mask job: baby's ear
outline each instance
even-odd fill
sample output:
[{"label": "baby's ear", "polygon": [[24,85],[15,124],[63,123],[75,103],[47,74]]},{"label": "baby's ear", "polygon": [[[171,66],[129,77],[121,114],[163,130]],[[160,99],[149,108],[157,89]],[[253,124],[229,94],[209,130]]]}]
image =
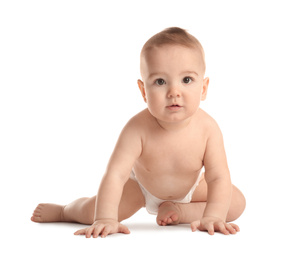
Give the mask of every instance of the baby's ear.
[{"label": "baby's ear", "polygon": [[144,83],[140,80],[138,80],[137,83],[142,95],[145,102],[147,102],[146,97],[145,88],[144,87]]},{"label": "baby's ear", "polygon": [[201,96],[201,100],[204,101],[206,99],[207,93],[209,83],[209,79],[207,76],[204,80],[203,78],[203,87]]}]

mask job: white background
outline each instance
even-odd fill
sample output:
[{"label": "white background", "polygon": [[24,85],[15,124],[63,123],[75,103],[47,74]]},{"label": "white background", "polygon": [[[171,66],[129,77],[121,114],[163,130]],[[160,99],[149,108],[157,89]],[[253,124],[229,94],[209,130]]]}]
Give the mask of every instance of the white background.
[{"label": "white background", "polygon": [[[63,259],[96,258],[105,256],[146,259],[171,259],[185,255],[186,259],[238,259],[267,257],[271,259],[288,259],[288,240],[282,235],[288,235],[288,151],[288,110],[288,71],[289,67],[288,8],[286,1],[185,1],[125,1],[11,1],[0,1],[0,98],[1,244],[1,253],[8,259],[24,258],[31,259]],[[105,239],[87,239],[73,236],[73,232],[83,226],[75,224],[38,224],[30,222],[31,214],[39,202],[49,202],[65,204],[79,197],[95,195],[114,145],[122,128],[129,118],[146,107],[135,83],[139,77],[139,53],[146,40],[159,31],[171,26],[183,27],[200,40],[205,50],[210,83],[208,97],[200,106],[217,120],[223,132],[233,183],[243,191],[247,200],[247,207],[242,217],[235,222],[240,226],[241,232],[234,236],[225,236],[218,234],[212,237],[202,232],[191,233],[188,225],[173,227],[158,227],[155,223],[155,217],[147,214],[144,209],[124,222],[131,230],[131,235],[116,234]]]}]

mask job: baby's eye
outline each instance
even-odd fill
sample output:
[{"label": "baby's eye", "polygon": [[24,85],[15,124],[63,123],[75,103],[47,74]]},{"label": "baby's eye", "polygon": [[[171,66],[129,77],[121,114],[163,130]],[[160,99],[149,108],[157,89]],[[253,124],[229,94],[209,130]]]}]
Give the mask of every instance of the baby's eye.
[{"label": "baby's eye", "polygon": [[193,80],[193,78],[189,77],[185,77],[183,80],[184,83],[187,84],[191,83]]},{"label": "baby's eye", "polygon": [[160,86],[165,84],[165,83],[164,79],[160,79],[162,78],[158,79],[155,81],[156,84]]}]

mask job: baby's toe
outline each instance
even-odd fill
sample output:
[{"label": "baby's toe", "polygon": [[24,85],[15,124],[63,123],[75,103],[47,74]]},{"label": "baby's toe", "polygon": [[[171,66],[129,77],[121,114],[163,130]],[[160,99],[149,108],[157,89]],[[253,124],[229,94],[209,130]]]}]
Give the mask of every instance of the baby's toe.
[{"label": "baby's toe", "polygon": [[38,216],[32,216],[31,219],[31,221],[35,222],[40,223],[42,222],[42,218]]},{"label": "baby's toe", "polygon": [[169,217],[166,222],[167,224],[171,224],[173,221],[171,217]]},{"label": "baby's toe", "polygon": [[175,222],[179,220],[179,218],[178,214],[174,213],[176,214],[171,215],[170,220],[171,218],[171,222]]}]

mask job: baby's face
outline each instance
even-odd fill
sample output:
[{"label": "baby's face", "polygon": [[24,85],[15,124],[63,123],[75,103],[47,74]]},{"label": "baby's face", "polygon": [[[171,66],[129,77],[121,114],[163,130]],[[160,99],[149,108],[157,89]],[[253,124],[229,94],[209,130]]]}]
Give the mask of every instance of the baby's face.
[{"label": "baby's face", "polygon": [[154,47],[145,54],[141,59],[141,72],[143,81],[138,81],[139,87],[146,102],[149,110],[152,115],[159,120],[165,122],[178,122],[183,121],[191,117],[198,110],[201,100],[205,100],[209,79],[203,79],[205,69],[201,53],[197,50],[181,46],[164,45],[166,46]]}]

